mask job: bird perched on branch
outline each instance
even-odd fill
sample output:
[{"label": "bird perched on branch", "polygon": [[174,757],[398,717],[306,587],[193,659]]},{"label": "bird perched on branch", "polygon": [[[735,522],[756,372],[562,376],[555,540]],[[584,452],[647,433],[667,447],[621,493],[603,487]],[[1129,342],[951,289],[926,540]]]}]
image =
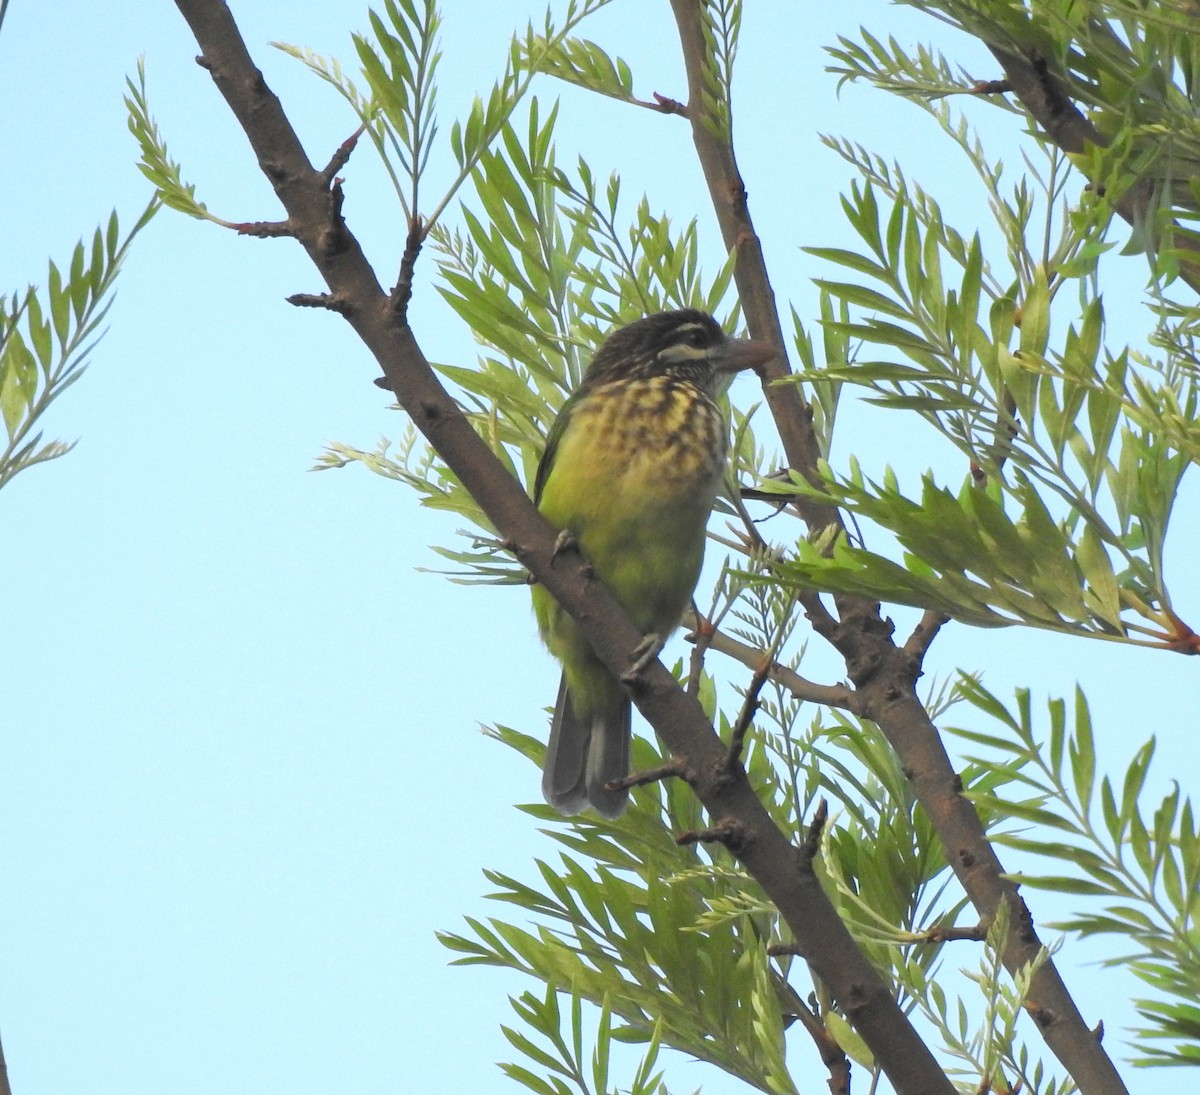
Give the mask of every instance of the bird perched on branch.
[{"label": "bird perched on branch", "polygon": [[[728,428],[717,400],[724,376],[766,362],[776,352],[769,343],[731,339],[709,314],[688,309],[652,315],[612,333],[598,350],[577,391],[570,396],[552,426],[535,481],[534,500],[545,517],[563,532],[563,543],[574,543],[647,639],[638,650],[655,657],[667,635],[676,628],[697,584],[703,559],[707,521],[725,473]],[[578,626],[542,585],[535,585],[532,598],[541,636],[564,667],[545,760],[542,788],[546,800],[563,814],[574,815],[590,806],[606,818],[616,818],[624,810],[629,791],[607,787],[628,775],[631,707],[623,687],[596,656]]]}]

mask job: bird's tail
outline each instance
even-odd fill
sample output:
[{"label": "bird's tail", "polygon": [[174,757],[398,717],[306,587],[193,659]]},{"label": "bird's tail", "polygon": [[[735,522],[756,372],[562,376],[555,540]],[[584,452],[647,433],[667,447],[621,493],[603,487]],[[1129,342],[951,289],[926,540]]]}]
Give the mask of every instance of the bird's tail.
[{"label": "bird's tail", "polygon": [[573,816],[592,806],[601,816],[612,819],[622,815],[627,803],[628,790],[608,791],[605,784],[623,779],[628,773],[631,726],[631,703],[615,681],[609,695],[588,718],[580,718],[576,712],[565,676],[561,679],[544,765],[542,788],[546,801],[564,815]]}]

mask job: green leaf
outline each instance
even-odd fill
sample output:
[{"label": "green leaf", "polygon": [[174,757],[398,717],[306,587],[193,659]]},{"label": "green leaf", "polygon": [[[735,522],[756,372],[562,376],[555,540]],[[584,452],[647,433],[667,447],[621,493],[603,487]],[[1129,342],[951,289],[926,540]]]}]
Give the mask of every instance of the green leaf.
[{"label": "green leaf", "polygon": [[1033,875],[1022,873],[1013,877],[1023,886],[1063,893],[1068,893],[1083,896],[1108,896],[1111,890],[1105,885],[1083,879],[1053,875]]},{"label": "green leaf", "polygon": [[[998,698],[989,691],[974,677],[960,672],[956,682],[959,691],[965,699],[978,709],[1015,731],[1019,729],[1020,725]],[[1027,696],[1029,690],[1022,690]]]},{"label": "green leaf", "polygon": [[523,48],[529,61],[537,70],[594,92],[626,102],[637,102],[634,94],[632,74],[628,64],[619,57],[614,60],[598,45],[590,40],[569,37],[551,45],[544,36],[537,36]]},{"label": "green leaf", "polygon": [[903,319],[909,318],[910,313],[909,308],[874,290],[853,284],[814,278],[814,284],[837,298],[871,311],[879,312]]},{"label": "green leaf", "polygon": [[518,1051],[544,1067],[552,1071],[565,1072],[558,1060],[538,1047],[532,1041],[511,1028],[502,1024],[500,1029],[505,1037]]},{"label": "green leaf", "polygon": [[51,316],[56,336],[61,348],[66,345],[70,330],[70,294],[64,288],[60,272],[52,261],[49,265],[48,286]]},{"label": "green leaf", "polygon": [[1090,715],[1085,695],[1077,684],[1075,695],[1075,732],[1070,740],[1068,749],[1074,785],[1081,811],[1085,817],[1089,814],[1095,778],[1095,744]]},{"label": "green leaf", "polygon": [[1121,619],[1120,590],[1111,562],[1093,525],[1089,523],[1085,525],[1077,547],[1077,559],[1083,576],[1089,587],[1084,597],[1094,614],[1108,624],[1119,634],[1124,634],[1124,625]]},{"label": "green leaf", "polygon": [[903,327],[877,320],[869,320],[862,323],[833,323],[828,325],[840,333],[875,344],[892,346],[903,351],[919,361],[936,361],[935,349],[924,337]]},{"label": "green leaf", "polygon": [[893,280],[888,270],[875,261],[848,250],[824,247],[805,247],[801,249],[806,253],[868,275],[890,284]]},{"label": "green leaf", "polygon": [[1076,832],[1076,826],[1071,820],[1061,817],[1050,810],[1035,804],[1016,801],[1007,801],[984,795],[976,800],[985,808],[1000,815],[1008,815],[1054,829],[1072,833]]},{"label": "green leaf", "polygon": [[1122,786],[1121,804],[1119,817],[1123,828],[1128,825],[1136,814],[1138,800],[1143,790],[1149,767],[1155,751],[1155,740],[1151,738],[1141,746],[1130,761]]},{"label": "green leaf", "polygon": [[0,406],[10,439],[15,437],[18,426],[24,421],[27,412],[37,393],[38,373],[37,363],[30,352],[20,331],[14,327],[9,331],[0,354]]}]

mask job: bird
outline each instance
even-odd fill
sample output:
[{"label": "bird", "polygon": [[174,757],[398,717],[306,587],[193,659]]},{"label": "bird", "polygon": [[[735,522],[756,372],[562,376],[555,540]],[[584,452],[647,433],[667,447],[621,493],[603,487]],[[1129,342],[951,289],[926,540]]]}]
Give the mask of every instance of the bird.
[{"label": "bird", "polygon": [[[697,584],[703,560],[707,522],[725,475],[729,429],[718,399],[732,373],[764,363],[777,352],[769,342],[730,338],[710,314],[690,308],[649,315],[612,332],[597,350],[580,383],[554,419],[535,477],[533,499],[543,516],[560,531],[555,554],[574,545],[646,638],[633,654],[652,659],[679,623]],[[627,691],[598,658],[576,622],[540,583],[531,590],[540,636],[563,668],[544,764],[542,789],[545,800],[564,816],[578,815],[589,807],[608,820],[621,816],[627,803],[628,789],[611,786],[628,776],[632,709]]]}]

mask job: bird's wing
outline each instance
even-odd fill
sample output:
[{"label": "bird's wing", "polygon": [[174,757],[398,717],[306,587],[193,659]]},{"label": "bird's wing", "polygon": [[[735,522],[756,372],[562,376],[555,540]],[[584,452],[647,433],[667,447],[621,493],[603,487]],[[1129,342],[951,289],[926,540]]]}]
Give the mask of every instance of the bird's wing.
[{"label": "bird's wing", "polygon": [[533,498],[535,505],[540,504],[541,498],[553,466],[558,446],[568,426],[572,411],[582,392],[576,391],[564,403],[553,423],[548,434],[545,447],[535,475]]}]

